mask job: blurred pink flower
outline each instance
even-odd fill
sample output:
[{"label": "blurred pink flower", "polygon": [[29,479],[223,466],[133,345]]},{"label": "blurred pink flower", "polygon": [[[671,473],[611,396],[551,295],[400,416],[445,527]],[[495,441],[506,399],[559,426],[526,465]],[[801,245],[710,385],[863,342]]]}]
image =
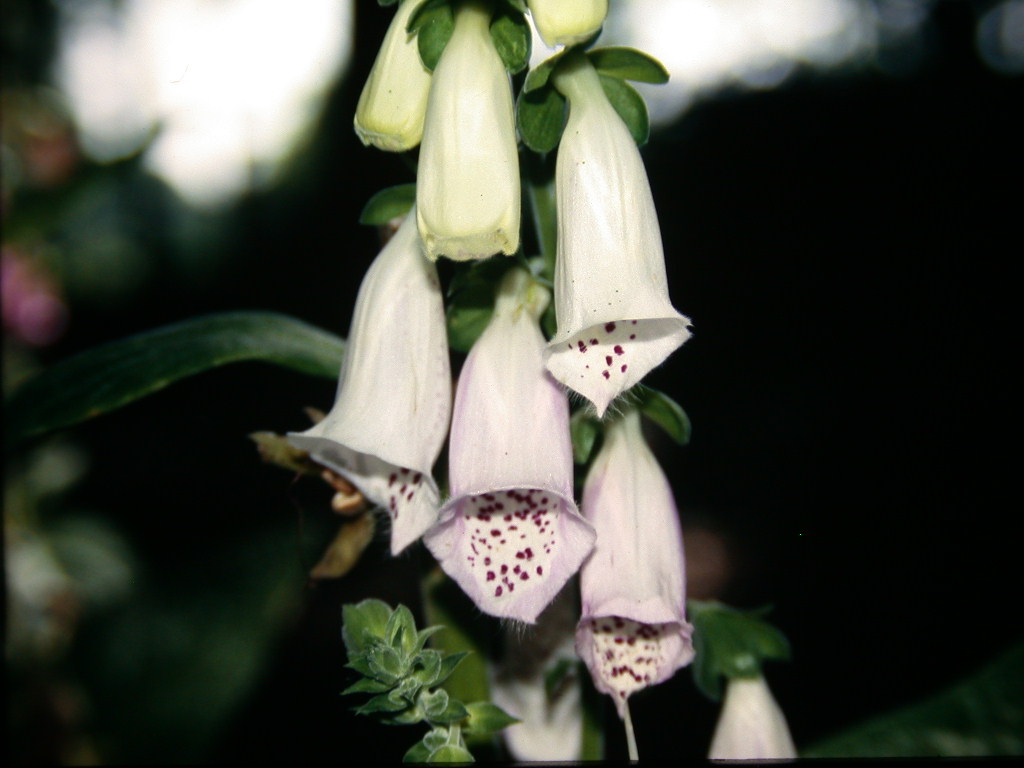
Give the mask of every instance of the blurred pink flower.
[{"label": "blurred pink flower", "polygon": [[53,343],[62,335],[67,325],[68,311],[53,280],[36,264],[13,247],[4,247],[0,259],[0,298],[4,330],[26,345],[40,347]]}]

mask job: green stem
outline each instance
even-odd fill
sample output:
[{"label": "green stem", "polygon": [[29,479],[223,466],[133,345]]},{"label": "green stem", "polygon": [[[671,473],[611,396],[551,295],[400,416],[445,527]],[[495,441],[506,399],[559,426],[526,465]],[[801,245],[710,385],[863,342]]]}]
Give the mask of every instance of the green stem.
[{"label": "green stem", "polygon": [[553,281],[557,246],[557,214],[555,192],[555,176],[553,160],[551,156],[544,157],[528,151],[523,153],[521,162],[525,170],[525,186],[539,249],[544,261],[543,277]]},{"label": "green stem", "polygon": [[628,703],[627,701],[624,706],[624,723],[626,735],[629,760],[632,762],[639,762],[638,753],[635,736]]}]

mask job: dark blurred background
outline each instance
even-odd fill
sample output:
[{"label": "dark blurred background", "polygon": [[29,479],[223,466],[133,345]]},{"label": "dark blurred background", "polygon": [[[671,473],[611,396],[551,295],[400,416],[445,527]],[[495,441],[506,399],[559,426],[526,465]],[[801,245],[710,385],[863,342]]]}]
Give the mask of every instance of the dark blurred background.
[{"label": "dark blurred background", "polygon": [[[805,48],[762,45],[711,75],[667,65],[682,88],[676,102],[651,109],[659,119],[644,154],[661,220],[674,304],[694,321],[694,337],[649,379],[684,405],[694,426],[685,449],[651,432],[683,513],[692,596],[749,608],[767,605],[793,646],[792,661],[768,665],[767,676],[801,748],[875,715],[925,699],[976,670],[1020,639],[1010,462],[1018,427],[1010,374],[1019,296],[1011,270],[1021,251],[1024,2],[854,0],[819,4]],[[25,447],[8,458],[5,487],[6,665],[9,757],[17,763],[337,761],[364,754],[397,760],[413,738],[353,717],[338,692],[351,682],[340,640],[340,606],[369,595],[418,606],[417,574],[429,558],[420,546],[394,560],[380,531],[359,565],[344,580],[311,582],[306,575],[337,529],[326,486],[262,463],[247,434],[305,428],[304,406],[330,407],[335,382],[248,362],[208,372],[118,411]],[[127,92],[81,64],[156,43],[123,43],[132,22],[159,16],[158,4],[7,1],[3,10],[3,280],[5,396],[36,371],[98,344],[203,313],[239,309],[274,309],[344,335],[360,278],[379,247],[375,230],[357,225],[358,212],[374,191],[413,179],[403,159],[361,147],[350,125],[355,103],[392,12],[370,1],[317,3],[350,24],[333,42],[349,53],[313,56],[306,76],[321,89],[305,123],[266,161],[251,121],[247,138],[215,136],[189,161],[184,146],[161,144],[182,120],[167,102],[139,100],[135,139],[98,140],[73,85]],[[634,698],[633,717],[644,757],[703,756],[718,712],[682,670],[672,681]],[[249,113],[291,55],[244,25],[198,8],[244,9],[238,2],[185,5],[179,33],[193,39],[224,29],[258,51]],[[657,25],[649,1],[631,21],[614,2],[605,40],[646,47],[635,30]],[[92,24],[122,34],[71,55],[68,42]],[[722,24],[747,25],[743,4],[722,2]],[[607,711],[610,756],[625,756],[618,727]],[[215,165],[242,145],[242,170]],[[204,140],[197,102],[182,107]]]}]

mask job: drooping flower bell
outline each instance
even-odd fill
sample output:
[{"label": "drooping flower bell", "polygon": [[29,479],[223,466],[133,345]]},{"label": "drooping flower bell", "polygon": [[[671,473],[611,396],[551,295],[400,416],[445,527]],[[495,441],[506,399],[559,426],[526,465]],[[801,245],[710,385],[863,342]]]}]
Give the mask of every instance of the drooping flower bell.
[{"label": "drooping flower bell", "polygon": [[729,678],[721,713],[714,733],[709,751],[709,758],[713,760],[779,760],[796,758],[797,754],[785,717],[771,693],[763,676],[759,675],[749,678]]},{"label": "drooping flower bell", "polygon": [[402,0],[387,31],[373,66],[359,98],[354,119],[355,130],[363,143],[387,151],[402,152],[417,146],[422,138],[431,74],[423,64],[419,54],[416,35],[407,33],[406,28],[411,16],[419,4],[418,0]]},{"label": "drooping flower bell", "polygon": [[543,368],[544,339],[537,322],[548,300],[548,292],[521,269],[513,268],[502,280],[491,321],[471,349],[459,376],[449,446],[449,478],[451,498],[442,508],[438,525],[425,535],[423,540],[442,567],[485,613],[532,623],[593,549],[594,530],[580,515],[573,499],[573,471],[567,395]]},{"label": "drooping flower bell", "polygon": [[693,659],[692,627],[685,619],[685,582],[683,544],[678,515],[669,483],[643,438],[639,413],[632,409],[606,426],[604,443],[586,478],[582,504],[583,515],[598,531],[594,552],[581,569],[582,616],[577,627],[576,647],[599,690],[612,696],[621,717],[625,716],[627,699],[632,693],[665,680]]},{"label": "drooping flower bell", "polygon": [[553,73],[554,86],[569,99],[569,117],[557,152],[556,189],[558,228],[555,285],[555,306],[558,328],[548,347],[547,365],[554,377],[592,402],[600,417],[614,398],[640,380],[690,337],[689,320],[674,309],[669,298],[661,235],[650,187],[640,154],[626,126],[606,98],[597,73],[584,55],[573,55]]},{"label": "drooping flower bell", "polygon": [[520,185],[511,82],[489,32],[491,7],[474,1],[460,4],[455,12],[454,29],[434,71],[429,96],[417,178],[417,215],[426,253],[432,260],[441,255],[457,260],[481,259],[497,253],[512,254],[518,250],[520,221]]},{"label": "drooping flower bell", "polygon": [[436,266],[422,255],[414,213],[410,213],[367,271],[358,293],[333,408],[322,421],[303,433],[291,433],[288,441],[351,481],[368,499],[386,508],[392,521],[391,552],[396,555],[436,522],[440,498],[431,470],[445,440],[451,409],[451,385],[445,319]]},{"label": "drooping flower bell", "polygon": [[608,10],[608,0],[527,0],[527,5],[538,33],[548,46],[571,45],[586,40],[599,30],[604,23]]}]

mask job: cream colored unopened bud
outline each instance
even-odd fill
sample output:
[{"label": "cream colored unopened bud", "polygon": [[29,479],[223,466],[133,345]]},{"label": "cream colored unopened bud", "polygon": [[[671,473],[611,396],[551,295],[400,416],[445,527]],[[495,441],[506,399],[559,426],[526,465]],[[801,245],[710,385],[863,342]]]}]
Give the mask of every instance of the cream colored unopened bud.
[{"label": "cream colored unopened bud", "polygon": [[608,0],[526,0],[537,31],[548,46],[571,45],[587,39],[600,29],[604,22],[608,11]]},{"label": "cream colored unopened bud", "polygon": [[421,0],[402,0],[389,28],[359,99],[354,120],[355,130],[364,144],[373,145],[383,150],[399,152],[409,150],[421,142],[431,75],[420,59],[416,35],[406,33],[406,25]]}]

